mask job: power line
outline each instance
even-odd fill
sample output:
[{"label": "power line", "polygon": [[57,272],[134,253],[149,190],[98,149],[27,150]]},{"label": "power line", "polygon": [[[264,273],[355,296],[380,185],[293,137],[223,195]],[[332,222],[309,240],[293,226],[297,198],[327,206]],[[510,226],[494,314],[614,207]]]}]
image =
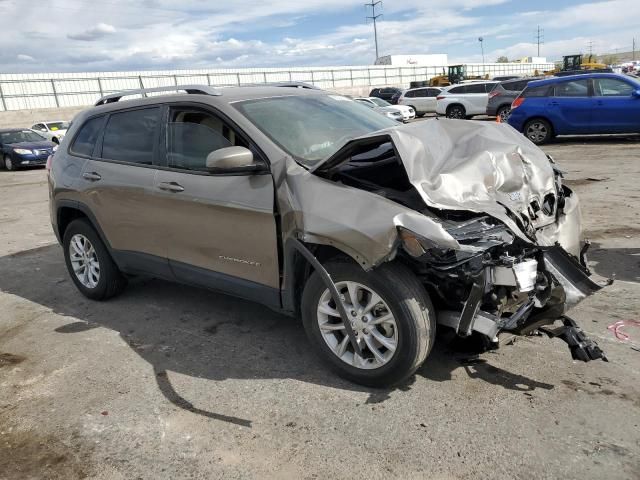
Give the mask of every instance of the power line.
[{"label": "power line", "polygon": [[373,20],[374,34],[375,47],[376,55],[376,61],[379,57],[378,41],[377,30],[377,25],[376,23],[378,18],[382,16],[382,14],[376,15],[375,11],[376,5],[382,4],[382,0],[374,1],[372,0],[371,3],[365,3],[365,7],[372,7],[372,15],[365,18]]},{"label": "power line", "polygon": [[537,56],[540,57],[540,48],[541,44],[544,44],[544,29],[541,29],[539,25],[537,27],[537,33],[535,37],[537,41]]}]

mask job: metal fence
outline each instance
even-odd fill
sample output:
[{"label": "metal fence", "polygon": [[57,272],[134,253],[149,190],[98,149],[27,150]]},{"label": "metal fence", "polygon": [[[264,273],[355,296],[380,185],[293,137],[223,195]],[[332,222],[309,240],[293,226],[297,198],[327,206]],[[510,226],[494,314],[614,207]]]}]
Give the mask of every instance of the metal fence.
[{"label": "metal fence", "polygon": [[[351,66],[343,67],[244,69],[230,70],[226,69],[93,73],[41,74],[0,74],[0,111],[69,107],[91,105],[103,95],[126,90],[190,84],[202,84],[222,87],[285,81],[296,81],[307,82],[326,89],[346,90],[360,87],[383,86],[408,86],[411,81],[427,80],[443,73],[447,66]],[[466,64],[468,74],[489,77],[512,74],[529,75],[554,68],[552,64],[541,64],[491,63],[491,64]]]}]

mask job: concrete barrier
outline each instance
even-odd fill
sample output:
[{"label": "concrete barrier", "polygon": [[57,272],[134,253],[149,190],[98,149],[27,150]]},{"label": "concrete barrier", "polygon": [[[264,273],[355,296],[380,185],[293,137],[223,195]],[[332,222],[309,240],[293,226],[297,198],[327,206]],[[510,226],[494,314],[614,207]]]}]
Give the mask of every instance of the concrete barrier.
[{"label": "concrete barrier", "polygon": [[87,107],[64,107],[62,108],[46,108],[27,110],[21,110],[0,112],[0,128],[28,128],[37,123],[41,122],[62,120],[63,121],[71,121],[75,115]]}]

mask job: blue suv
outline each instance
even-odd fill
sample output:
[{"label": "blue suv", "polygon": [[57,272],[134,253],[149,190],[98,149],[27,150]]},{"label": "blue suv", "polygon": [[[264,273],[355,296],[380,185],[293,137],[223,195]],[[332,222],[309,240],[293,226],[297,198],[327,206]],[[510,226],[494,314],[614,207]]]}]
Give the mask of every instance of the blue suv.
[{"label": "blue suv", "polygon": [[610,73],[595,73],[552,78],[530,82],[525,90],[514,100],[509,118],[508,123],[537,144],[544,144],[557,135],[634,133],[640,133],[640,81],[629,76]]}]

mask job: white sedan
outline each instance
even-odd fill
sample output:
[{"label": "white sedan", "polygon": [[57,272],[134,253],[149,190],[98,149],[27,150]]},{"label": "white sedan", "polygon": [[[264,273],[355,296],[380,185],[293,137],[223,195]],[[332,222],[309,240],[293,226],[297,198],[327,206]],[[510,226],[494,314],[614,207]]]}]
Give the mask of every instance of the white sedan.
[{"label": "white sedan", "polygon": [[69,123],[64,121],[52,121],[48,122],[43,122],[35,124],[31,127],[31,129],[46,137],[47,139],[59,144],[64,137],[69,127]]},{"label": "white sedan", "polygon": [[401,112],[403,117],[403,121],[407,121],[415,118],[416,114],[415,110],[412,107],[404,105],[393,105],[386,101],[382,99],[375,97],[362,97],[354,99],[361,102],[370,104],[370,106],[374,107],[390,107],[395,109]]}]

